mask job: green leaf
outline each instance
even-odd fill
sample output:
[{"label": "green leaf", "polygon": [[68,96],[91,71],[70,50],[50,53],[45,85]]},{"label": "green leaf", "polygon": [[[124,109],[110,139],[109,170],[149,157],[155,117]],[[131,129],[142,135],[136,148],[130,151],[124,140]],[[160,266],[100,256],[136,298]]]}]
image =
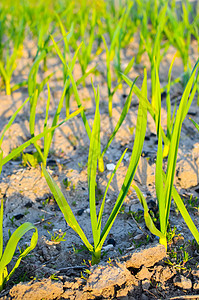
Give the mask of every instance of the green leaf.
[{"label": "green leaf", "polygon": [[8,74],[7,73],[3,65],[2,61],[0,61],[0,72],[2,75],[5,81],[8,80],[9,80]]},{"label": "green leaf", "polygon": [[62,54],[60,49],[59,48],[52,35],[51,34],[51,38],[54,46],[59,57],[63,64],[64,65],[66,65],[66,61],[63,55]]},{"label": "green leaf", "polygon": [[[194,82],[195,76],[199,62],[199,58],[195,65],[190,78],[187,84],[183,94],[181,100],[178,111],[177,112],[173,131],[171,141],[170,149],[168,157],[168,163],[166,175],[165,190],[166,215],[166,225],[168,222],[169,214],[170,210],[171,198],[173,183],[175,172],[176,162],[179,143],[182,124],[183,121],[185,117],[185,112],[187,112],[188,106],[189,108],[191,104],[190,102],[190,97],[191,99],[192,101],[193,97],[194,88],[192,89],[192,86]],[[189,97],[191,91],[191,96]]]},{"label": "green leaf", "polygon": [[96,203],[95,194],[96,178],[97,164],[98,158],[100,154],[100,123],[99,102],[99,88],[98,86],[96,97],[95,96],[96,101],[96,105],[95,116],[91,135],[90,139],[90,143],[88,161],[88,183],[89,193],[90,211],[91,223],[93,235],[94,243],[94,247],[96,247],[99,240],[100,233],[98,227],[97,229],[97,224]]},{"label": "green leaf", "polygon": [[182,200],[174,186],[173,185],[172,191],[172,195],[175,202],[183,218],[189,229],[193,235],[199,245],[199,233],[197,229],[188,212]]},{"label": "green leaf", "polygon": [[195,121],[190,118],[189,118],[194,125],[198,130],[199,132],[199,126]]},{"label": "green leaf", "polygon": [[166,97],[167,113],[167,136],[170,140],[171,139],[172,129],[173,125],[173,122],[171,122],[171,110],[170,95],[171,79],[171,75],[172,69],[175,59],[177,55],[177,53],[176,53],[173,58],[169,69],[168,77],[167,92]]},{"label": "green leaf", "polygon": [[107,184],[104,195],[101,205],[100,210],[98,217],[98,227],[101,232],[101,226],[102,216],[104,209],[105,201],[108,190],[114,176],[124,157],[124,156],[126,153],[128,149],[126,148],[116,165],[113,172],[112,173]]},{"label": "green leaf", "polygon": [[138,112],[136,128],[135,139],[131,157],[128,169],[121,189],[113,209],[104,228],[100,237],[100,241],[98,247],[100,250],[112,226],[125,198],[130,187],[136,171],[137,167],[142,151],[145,136],[147,121],[147,108],[146,104],[144,100],[147,95],[147,74],[145,69],[144,73],[144,77],[141,94],[145,95],[143,97],[139,99],[140,101],[138,109]]},{"label": "green leaf", "polygon": [[[3,286],[10,278],[13,274],[16,269],[19,265],[22,258],[26,256],[29,252],[35,248],[37,243],[38,237],[38,232],[36,227],[30,223],[26,222],[16,229],[15,231],[10,238],[8,242],[1,258],[0,261],[0,291],[2,290]],[[4,277],[5,273],[6,266],[10,263],[12,259],[19,241],[28,231],[34,229],[31,240],[30,245],[20,254],[15,265],[9,274]]]},{"label": "green leaf", "polygon": [[165,206],[166,208],[165,199],[165,193],[163,185],[162,170],[163,156],[162,149],[161,118],[161,98],[160,85],[158,71],[157,67],[156,65],[155,82],[155,94],[156,116],[156,127],[158,139],[158,146],[157,155],[156,166],[155,181],[156,193],[158,201],[159,209],[160,226],[161,230],[162,233],[165,234],[167,226],[167,224],[165,224],[166,219],[165,216]]},{"label": "green leaf", "polygon": [[45,85],[49,80],[55,73],[55,71],[53,72],[49,75],[44,78],[40,84],[37,84],[38,94],[39,95],[43,89]]},{"label": "green leaf", "polygon": [[62,212],[67,223],[80,237],[88,249],[88,250],[92,252],[93,251],[93,247],[92,246],[88,241],[84,233],[78,223],[70,207],[61,191],[56,183],[49,174],[43,166],[42,165],[42,170],[48,185],[59,207]]},{"label": "green leaf", "polygon": [[35,121],[36,109],[38,97],[38,89],[36,89],[33,95],[30,99],[31,99],[30,102],[30,118],[29,122],[30,130],[31,137],[34,137]]},{"label": "green leaf", "polygon": [[48,47],[43,50],[42,51],[39,56],[37,56],[30,70],[28,77],[28,90],[29,96],[33,96],[32,95],[36,88],[36,74],[37,74],[40,62],[46,57],[47,53],[53,49],[53,45]]},{"label": "green leaf", "polygon": [[[49,147],[50,142],[49,144],[50,137],[50,133],[44,135],[44,155],[43,153],[44,158],[44,162],[46,165],[46,161],[48,156],[50,145]],[[47,84],[48,92],[48,97],[46,107],[46,114],[44,124],[44,132],[48,130],[47,122],[48,120],[48,115],[50,103],[50,89],[49,84]]]},{"label": "green leaf", "polygon": [[148,211],[149,211],[146,200],[145,199],[142,193],[138,187],[134,185],[132,187],[134,188],[137,194],[138,198],[144,209],[144,217],[147,228],[149,229],[151,233],[159,237],[160,239],[160,243],[164,245],[167,250],[167,246],[166,235],[164,234],[156,228],[150,215]]},{"label": "green leaf", "polygon": [[[77,88],[77,86],[71,71],[70,70],[68,66],[68,74],[70,78],[72,85],[75,96],[76,101],[79,109],[80,107],[81,109],[82,105],[81,102]],[[84,123],[85,128],[89,138],[90,139],[91,134],[91,130],[88,122],[84,111],[82,109],[81,113],[82,119]]]},{"label": "green leaf", "polygon": [[12,116],[9,121],[7,125],[5,127],[1,135],[0,140],[0,147],[1,147],[3,139],[7,130],[8,130],[14,121],[19,112],[25,105],[29,100],[29,98],[27,98],[24,102],[16,111]]},{"label": "green leaf", "polygon": [[36,151],[33,155],[28,153],[22,154],[23,160],[23,165],[27,165],[25,164],[30,163],[30,164],[34,169],[39,163],[40,161],[41,163],[41,158],[39,153],[37,152]]},{"label": "green leaf", "polygon": [[6,163],[12,159],[20,153],[26,148],[30,145],[35,143],[38,140],[43,137],[47,134],[51,132],[60,126],[68,120],[79,114],[83,109],[83,107],[77,110],[73,113],[69,115],[69,117],[65,119],[60,123],[55,126],[51,127],[50,129],[46,130],[38,135],[32,138],[20,146],[16,149],[15,149],[9,154],[4,158],[3,158],[2,162],[2,166]]},{"label": "green leaf", "polygon": [[108,142],[101,155],[103,157],[113,140],[115,136],[122,124],[129,110],[132,98],[133,91],[133,87],[135,83],[136,82],[138,77],[133,81],[130,92],[128,96],[123,109],[118,122],[116,125],[114,130],[110,137]]},{"label": "green leaf", "polygon": [[0,215],[0,261],[3,253],[3,199],[1,199]]}]

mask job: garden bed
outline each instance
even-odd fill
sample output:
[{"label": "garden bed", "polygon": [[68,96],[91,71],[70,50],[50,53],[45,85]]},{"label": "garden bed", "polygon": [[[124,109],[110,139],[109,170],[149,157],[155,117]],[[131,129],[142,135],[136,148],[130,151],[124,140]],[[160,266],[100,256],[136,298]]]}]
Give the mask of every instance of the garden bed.
[{"label": "garden bed", "polygon": [[[12,232],[25,222],[30,222],[37,227],[39,236],[36,248],[23,258],[19,266],[0,294],[0,299],[144,299],[196,299],[199,292],[199,277],[198,264],[199,248],[173,200],[171,204],[167,239],[168,249],[158,243],[159,238],[149,232],[144,220],[144,211],[135,191],[131,186],[102,249],[101,262],[96,266],[91,266],[91,255],[80,238],[67,223],[41,171],[40,163],[33,167],[26,154],[36,154],[35,145],[30,145],[19,155],[4,165],[1,174],[0,190],[4,205],[3,229],[4,233],[4,247],[9,237],[8,229]],[[80,114],[65,122],[55,130],[47,161],[47,171],[56,182],[60,188],[90,243],[93,243],[90,215],[88,183],[88,170],[89,138]],[[89,126],[93,127],[96,104],[91,79],[96,89],[99,84],[100,135],[102,151],[106,145],[122,113],[123,108],[131,89],[124,80],[113,96],[112,109],[112,118],[108,113],[108,102],[106,70],[107,53],[101,44],[102,52],[97,55],[94,54],[86,70],[96,66],[95,73],[89,74],[82,83],[78,85],[78,92]],[[125,149],[128,149],[110,185],[106,198],[102,222],[102,229],[114,206],[126,175],[135,139],[135,134],[139,103],[139,99],[133,94],[129,110],[120,128],[104,156],[104,173],[97,172],[96,205],[98,212],[109,179],[113,170]],[[195,225],[199,228],[198,216],[199,210],[199,133],[189,118],[199,123],[199,107],[196,93],[182,127],[174,180],[174,184],[186,207]],[[148,112],[147,128],[142,152],[134,179],[132,183],[138,186],[146,198],[155,225],[159,228],[158,215],[158,206],[155,187],[155,176],[158,142],[155,122]],[[48,117],[48,124],[52,124],[55,112],[62,96],[63,88],[63,74],[61,61],[54,48],[48,58],[45,72],[41,63],[37,73],[37,82],[41,82],[48,75],[55,72],[48,81],[51,92],[51,96]],[[29,102],[17,114],[14,122],[7,131],[1,147],[5,156],[31,138],[29,127],[30,117]],[[24,40],[23,55],[18,60],[12,77],[11,86],[27,80],[38,46],[36,41],[27,36]],[[29,96],[27,85],[8,95],[1,89],[0,124],[2,129],[16,111]],[[127,76],[133,81],[139,75],[135,85],[142,87],[144,67],[147,69],[147,93],[150,100],[151,88],[151,64],[145,51],[139,63],[133,65]],[[48,88],[45,84],[37,100],[35,128],[35,136],[42,132],[46,116],[46,105],[48,97]],[[134,38],[121,52],[121,69],[124,70],[132,58],[138,56],[140,37],[136,32]],[[167,84],[169,69],[176,50],[171,44],[160,63],[159,74],[161,89]],[[175,104],[179,105],[184,89],[181,82],[171,86],[171,111],[173,112]],[[161,98],[161,126],[166,133],[167,126],[166,93],[162,91]],[[192,37],[189,52],[189,57],[192,69],[198,58],[198,42]],[[184,68],[181,58],[175,57],[172,73],[172,81],[183,74]],[[31,232],[28,232],[19,243],[21,251],[30,244]],[[81,65],[76,61],[73,72],[75,82],[82,76]],[[79,107],[72,92],[70,102],[70,111],[74,113]],[[112,89],[118,84],[114,68],[111,62],[112,82]],[[17,250],[8,268],[12,268],[20,251]],[[66,116],[65,105],[59,116],[60,123]],[[168,166],[166,157],[163,161],[163,170]],[[37,142],[43,150],[43,139]],[[98,47],[94,42],[93,49]]]}]

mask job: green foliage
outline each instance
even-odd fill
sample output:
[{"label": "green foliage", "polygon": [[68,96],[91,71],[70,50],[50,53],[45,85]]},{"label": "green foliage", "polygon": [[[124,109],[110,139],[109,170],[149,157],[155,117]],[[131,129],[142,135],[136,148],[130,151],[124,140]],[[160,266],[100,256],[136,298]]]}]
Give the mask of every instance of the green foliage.
[{"label": "green foliage", "polygon": [[[11,117],[8,123],[2,131],[0,139],[0,173],[5,163],[21,154],[24,149],[33,143],[37,151],[33,154],[23,154],[23,164],[27,163],[34,167],[40,162],[47,182],[67,222],[81,238],[87,248],[92,254],[92,264],[100,261],[102,247],[118,213],[122,213],[122,205],[133,180],[143,146],[147,122],[147,110],[155,121],[158,143],[155,182],[159,211],[157,215],[151,215],[148,209],[147,203],[141,191],[135,186],[134,187],[143,206],[145,222],[152,233],[160,237],[160,242],[166,246],[170,243],[176,232],[169,227],[169,217],[172,198],[196,240],[199,244],[199,233],[179,195],[173,185],[177,155],[182,125],[196,92],[199,88],[199,81],[196,75],[199,61],[191,73],[191,62],[189,54],[191,39],[192,35],[199,42],[199,18],[188,1],[182,1],[182,13],[179,14],[180,8],[176,1],[166,2],[154,0],[118,1],[62,0],[56,1],[48,0],[44,1],[2,0],[0,4],[0,74],[2,79],[1,86],[9,96],[14,90],[24,86],[28,88],[29,97],[23,104]],[[47,157],[50,151],[55,129],[80,113],[90,142],[87,168],[91,224],[94,244],[90,244],[63,195],[54,181],[46,170]],[[96,187],[96,178],[99,171],[104,172],[104,156],[124,121],[130,109],[133,92],[139,99],[139,105],[134,144],[130,161],[123,185],[110,215],[103,229],[101,228],[106,196],[112,180],[124,156],[125,150],[118,162],[107,184],[104,195]],[[12,234],[3,253],[3,205],[1,201],[0,218],[0,291],[18,266],[22,257],[26,255],[35,247],[37,238],[37,229],[29,223],[24,223]],[[105,58],[106,80],[108,95],[108,111],[111,118],[114,97],[115,93],[123,86],[123,79],[129,85],[130,91],[115,127],[109,137],[106,145],[101,151],[100,130],[100,112],[99,89],[95,90],[93,82],[99,81],[97,77],[99,73],[96,64],[89,69],[89,64],[96,58],[101,61],[100,53],[105,50]],[[5,157],[1,148],[4,136],[25,104],[29,104],[29,130],[32,138],[15,149]],[[50,82],[56,72],[45,74],[41,73],[48,70],[48,58],[57,56],[61,61],[63,73],[63,91],[57,107],[54,112],[54,116],[51,128],[48,123],[51,97]],[[171,75],[175,57],[170,66],[167,85],[160,90],[159,73],[160,64],[170,45],[174,46],[182,59],[184,71],[180,77],[172,81]],[[29,71],[28,80],[13,84],[12,80],[18,61],[22,56],[25,37],[32,37],[36,42],[37,50]],[[92,83],[96,107],[95,116],[92,130],[78,90],[81,85],[85,85],[88,78],[91,74],[96,78]],[[144,69],[144,78],[141,90],[136,85],[137,77],[133,82],[127,77],[135,63],[141,63],[143,52],[146,52],[150,61],[151,83],[151,101],[147,94],[147,75]],[[13,270],[8,275],[7,264],[11,261],[19,240],[28,230],[34,230],[30,246],[21,252]],[[35,136],[35,130],[37,111],[37,105],[46,84],[48,89],[48,97],[45,105],[46,111],[42,131],[39,135]],[[122,57],[125,49],[133,39],[136,32],[140,37],[138,53],[135,57],[130,57],[127,65],[123,65]],[[182,82],[184,90],[179,107],[175,106],[171,114],[171,85],[177,82]],[[162,128],[161,113],[161,91],[166,91],[167,123],[166,133]],[[73,93],[78,109],[70,114],[70,103]],[[80,65],[82,74],[76,79],[74,71],[77,61]],[[180,266],[184,266],[189,257],[185,250]],[[59,242],[65,238],[53,234],[50,239]],[[64,103],[66,119],[59,121]],[[166,172],[163,168],[163,160],[168,156]],[[44,143],[43,150],[39,145],[38,140],[43,138]],[[140,215],[131,212],[135,219],[140,221]],[[160,222],[160,231],[155,227],[158,218]],[[67,190],[71,182],[65,180],[64,184]],[[189,203],[192,207],[196,207],[194,200],[190,199]],[[199,126],[195,121],[191,121],[199,131]],[[101,200],[101,205],[98,212],[96,206]],[[79,167],[84,167],[79,161]],[[16,226],[12,217],[11,222]],[[77,205],[74,200],[72,206]],[[133,134],[133,128],[129,129]]]},{"label": "green foliage", "polygon": [[199,126],[195,121],[190,118],[190,119],[194,125],[198,130],[199,132]]},{"label": "green foliage", "polygon": [[[119,160],[108,182],[101,205],[98,216],[96,209],[96,187],[97,161],[100,154],[100,124],[99,101],[99,88],[96,95],[96,108],[94,122],[90,140],[90,144],[88,160],[88,167],[87,171],[88,175],[89,200],[90,206],[90,214],[94,245],[90,244],[75,217],[69,205],[55,182],[48,173],[44,167],[42,169],[47,182],[68,224],[80,237],[89,251],[92,253],[92,264],[96,264],[100,261],[101,253],[101,249],[118,213],[119,213],[125,198],[130,187],[139,161],[141,154],[145,135],[147,120],[146,116],[147,110],[145,103],[140,98],[134,145],[131,158],[126,176],[125,177],[124,182],[113,209],[101,233],[101,229],[102,217],[104,209],[106,196],[109,187],[113,177],[121,162],[126,151],[123,154]],[[145,74],[142,91],[146,95],[146,87],[147,79]]]},{"label": "green foliage", "polygon": [[66,232],[64,233],[57,233],[59,234],[55,233],[52,235],[48,230],[49,236],[50,234],[51,240],[52,242],[59,243],[63,241],[66,241],[66,239],[64,239],[64,238],[66,234]]},{"label": "green foliage", "polygon": [[158,201],[159,209],[160,231],[156,228],[148,212],[148,208],[147,203],[141,192],[138,187],[134,186],[140,201],[143,206],[144,210],[144,216],[146,224],[149,229],[153,234],[157,235],[160,239],[160,243],[164,245],[167,249],[167,230],[169,219],[171,200],[173,196],[173,198],[186,223],[198,243],[199,241],[199,233],[190,216],[188,213],[184,204],[176,190],[173,186],[178,149],[182,124],[187,114],[195,93],[196,89],[196,82],[195,77],[199,62],[198,60],[192,72],[192,74],[189,80],[182,96],[180,104],[176,114],[174,126],[171,139],[171,144],[169,149],[168,160],[166,174],[163,169],[163,157],[162,142],[161,119],[161,103],[159,79],[157,69],[156,72],[156,111],[157,115],[155,119],[156,121],[156,127],[158,139],[158,146],[156,164],[156,172],[155,179],[156,193]]},{"label": "green foliage", "polygon": [[[4,250],[3,249],[3,200],[1,200],[0,217],[0,291],[2,290],[5,284],[10,278],[18,267],[21,261],[21,259],[28,255],[29,252],[34,249],[37,243],[38,237],[38,232],[36,227],[31,224],[32,223],[27,222],[18,227],[15,231],[11,236]],[[25,250],[21,252],[12,270],[8,273],[7,265],[10,263],[14,255],[18,243],[23,236],[30,230],[34,230],[31,240],[30,245]]]}]

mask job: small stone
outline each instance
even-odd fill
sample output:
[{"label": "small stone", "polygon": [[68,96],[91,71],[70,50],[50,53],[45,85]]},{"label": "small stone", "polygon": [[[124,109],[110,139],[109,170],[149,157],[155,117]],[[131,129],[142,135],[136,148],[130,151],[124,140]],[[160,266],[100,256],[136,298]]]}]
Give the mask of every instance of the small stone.
[{"label": "small stone", "polygon": [[153,200],[152,199],[147,202],[149,208],[156,208],[157,207],[157,203]]},{"label": "small stone", "polygon": [[113,171],[115,169],[115,165],[112,163],[108,164],[107,163],[106,167],[108,171]]},{"label": "small stone", "polygon": [[50,166],[55,166],[56,164],[56,160],[52,159],[50,159],[47,161],[47,165]]},{"label": "small stone", "polygon": [[142,287],[144,290],[148,290],[150,286],[151,285],[150,280],[146,279],[144,280],[142,280]]},{"label": "small stone", "polygon": [[41,255],[39,258],[40,262],[44,262],[44,259]]},{"label": "small stone", "polygon": [[145,140],[148,141],[150,140],[150,136],[145,136]]},{"label": "small stone", "polygon": [[126,249],[127,251],[134,250],[135,249],[135,245],[133,245],[127,248]]},{"label": "small stone", "polygon": [[85,214],[86,212],[89,216],[90,214],[90,208],[86,208],[88,209],[85,209]]},{"label": "small stone", "polygon": [[109,244],[107,245],[102,248],[104,251],[108,251],[114,247],[112,244]]},{"label": "small stone", "polygon": [[25,216],[22,214],[16,214],[18,215],[14,215],[14,218],[17,220],[19,220]]},{"label": "small stone", "polygon": [[182,275],[178,276],[176,276],[173,281],[174,281],[174,285],[183,289],[191,289],[192,287],[192,283],[190,279],[185,277]]},{"label": "small stone", "polygon": [[107,242],[108,245],[113,245],[115,248],[116,242],[113,238],[110,238]]},{"label": "small stone", "polygon": [[197,114],[197,111],[194,110],[190,108],[188,114],[194,116]]},{"label": "small stone", "polygon": [[138,241],[144,238],[144,234],[142,233],[137,235],[133,238],[135,241]]},{"label": "small stone", "polygon": [[24,207],[29,208],[31,208],[33,204],[31,203],[33,202],[27,202],[24,206]]},{"label": "small stone", "polygon": [[84,212],[84,209],[81,209],[77,211],[77,215],[81,216]]}]

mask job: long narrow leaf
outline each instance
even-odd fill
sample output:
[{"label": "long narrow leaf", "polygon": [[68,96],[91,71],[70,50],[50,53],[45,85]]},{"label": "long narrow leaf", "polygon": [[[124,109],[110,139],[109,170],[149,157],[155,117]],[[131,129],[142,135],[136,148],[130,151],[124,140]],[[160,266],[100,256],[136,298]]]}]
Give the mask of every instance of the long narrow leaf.
[{"label": "long narrow leaf", "polygon": [[150,215],[148,211],[149,211],[147,203],[142,193],[138,187],[134,185],[132,187],[134,188],[141,203],[144,209],[144,217],[146,225],[152,234],[153,234],[159,237],[160,239],[160,243],[164,245],[167,249],[167,246],[166,235],[164,234],[156,228]]},{"label": "long narrow leaf", "polygon": [[173,185],[172,191],[172,195],[175,202],[183,218],[189,229],[193,235],[199,245],[199,232],[196,227],[189,214],[182,200],[174,186]]},{"label": "long narrow leaf", "polygon": [[168,159],[168,164],[166,176],[165,189],[165,200],[167,205],[166,210],[166,222],[168,222],[170,208],[173,183],[175,171],[177,157],[177,153],[179,144],[182,123],[185,117],[184,112],[187,108],[187,105],[190,106],[189,99],[189,95],[194,81],[197,68],[199,61],[199,60],[198,60],[194,68],[191,76],[187,84],[183,94],[182,97],[177,113],[171,141],[170,149]]},{"label": "long narrow leaf", "polygon": [[158,69],[156,65],[155,82],[154,81],[155,85],[154,97],[156,105],[156,124],[158,140],[158,144],[157,157],[156,164],[155,181],[156,193],[158,201],[159,209],[160,226],[161,230],[161,231],[164,235],[166,231],[165,218],[165,206],[166,208],[165,201],[165,196],[163,184],[162,171],[163,156],[162,149],[162,145],[161,124],[161,99],[160,84],[159,80]]},{"label": "long narrow leaf", "polygon": [[124,157],[124,156],[126,153],[128,149],[126,148],[116,165],[113,172],[112,173],[107,184],[104,195],[101,205],[100,210],[98,217],[98,227],[101,232],[101,226],[102,216],[104,209],[105,201],[108,190],[114,176]]},{"label": "long narrow leaf", "polygon": [[1,199],[0,215],[0,260],[1,260],[3,252],[3,199]]},{"label": "long narrow leaf", "polygon": [[129,110],[132,98],[133,91],[133,87],[138,77],[133,81],[131,88],[131,89],[126,101],[123,109],[117,124],[116,125],[114,130],[110,137],[108,142],[101,155],[103,157],[113,140],[115,136],[122,124]]},{"label": "long narrow leaf", "polygon": [[199,132],[199,126],[195,121],[190,118],[189,118],[194,125],[198,130]]},{"label": "long narrow leaf", "polygon": [[[20,239],[30,230],[34,229],[34,231],[32,235],[30,246],[27,247],[24,251],[18,258],[16,263],[13,269],[10,273],[5,279],[4,277],[4,282],[6,282],[11,276],[15,270],[18,266],[22,258],[27,255],[30,251],[34,249],[37,243],[38,237],[38,232],[36,227],[30,223],[26,222],[16,229],[15,231],[10,238],[7,244],[0,261],[0,275],[4,273],[4,270],[8,264],[9,264],[12,259],[17,246]],[[0,288],[1,290],[1,285]]]},{"label": "long narrow leaf", "polygon": [[141,154],[145,136],[147,121],[147,107],[143,99],[145,99],[147,91],[147,76],[146,69],[144,73],[144,78],[142,88],[142,93],[144,93],[144,97],[143,97],[139,99],[140,101],[138,109],[137,123],[136,128],[135,139],[133,148],[131,158],[125,179],[120,192],[118,196],[117,200],[113,209],[104,228],[100,237],[100,242],[98,246],[100,250],[111,228],[125,198],[129,189],[135,174],[137,167]]},{"label": "long narrow leaf", "polygon": [[89,193],[90,213],[92,230],[93,234],[94,245],[95,249],[99,240],[100,233],[98,228],[97,227],[97,223],[96,202],[95,195],[96,177],[97,163],[100,153],[99,148],[100,150],[100,123],[99,102],[99,86],[97,92],[95,99],[96,99],[96,108],[94,121],[91,135],[90,139],[90,143],[88,161],[88,181]]},{"label": "long narrow leaf", "polygon": [[59,207],[63,214],[65,219],[68,224],[80,237],[86,246],[91,252],[93,251],[93,247],[92,246],[88,241],[84,233],[78,223],[70,207],[61,191],[56,183],[49,174],[43,166],[42,169],[42,170],[48,185]]},{"label": "long narrow leaf", "polygon": [[[48,120],[48,115],[50,103],[50,89],[49,84],[47,84],[48,92],[48,97],[46,107],[46,114],[44,124],[44,131],[47,130],[48,130],[47,122]],[[48,153],[49,149],[49,145],[48,142],[50,138],[50,133],[49,133],[45,135],[44,136],[44,161],[45,163],[47,158],[49,151]]]},{"label": "long narrow leaf", "polygon": [[[68,69],[68,74],[70,78],[73,88],[73,89],[75,96],[76,101],[79,109],[80,108],[82,107],[82,106],[81,102],[77,88],[77,86],[74,79],[72,74],[69,68]],[[84,123],[85,128],[89,138],[90,139],[91,134],[91,130],[84,111],[83,109],[81,112],[82,119]]]},{"label": "long narrow leaf", "polygon": [[20,153],[26,148],[30,145],[35,143],[38,140],[43,137],[47,134],[53,131],[64,123],[68,120],[79,114],[84,109],[83,107],[77,110],[73,113],[69,115],[69,117],[65,119],[57,125],[52,127],[49,129],[32,138],[23,144],[21,145],[16,149],[15,149],[9,154],[4,158],[3,158],[2,162],[2,166],[12,159]]},{"label": "long narrow leaf", "polygon": [[66,64],[66,62],[64,56],[62,54],[60,49],[59,48],[52,35],[51,36],[51,37],[53,44],[60,59],[65,66]]},{"label": "long narrow leaf", "polygon": [[29,124],[31,137],[34,137],[35,123],[36,109],[38,98],[38,89],[36,89],[33,96],[31,98],[30,113],[30,117]]},{"label": "long narrow leaf", "polygon": [[16,111],[12,116],[9,121],[7,125],[5,127],[1,135],[0,140],[0,147],[1,147],[3,139],[7,130],[8,130],[14,121],[19,112],[29,100],[29,98],[27,98],[24,102]]},{"label": "long narrow leaf", "polygon": [[171,106],[170,95],[171,79],[171,75],[172,69],[175,59],[177,55],[177,53],[176,53],[173,58],[169,69],[168,77],[167,92],[166,97],[167,113],[167,135],[171,140],[171,135],[173,123],[172,125],[171,121]]}]

